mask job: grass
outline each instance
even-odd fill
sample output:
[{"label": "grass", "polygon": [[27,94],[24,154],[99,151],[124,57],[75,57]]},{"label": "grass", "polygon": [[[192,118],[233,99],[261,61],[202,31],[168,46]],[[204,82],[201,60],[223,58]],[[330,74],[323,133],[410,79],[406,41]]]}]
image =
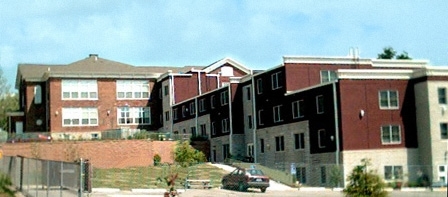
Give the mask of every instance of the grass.
[{"label": "grass", "polygon": [[118,188],[122,190],[129,190],[135,188],[144,189],[163,188],[167,188],[166,183],[159,180],[173,173],[178,173],[178,177],[175,184],[175,188],[184,188],[186,178],[193,179],[207,179],[211,180],[211,187],[218,187],[221,183],[221,177],[229,172],[205,163],[198,164],[188,167],[181,167],[177,165],[162,165],[158,166],[142,167],[118,169],[94,169],[92,179],[92,188]]}]

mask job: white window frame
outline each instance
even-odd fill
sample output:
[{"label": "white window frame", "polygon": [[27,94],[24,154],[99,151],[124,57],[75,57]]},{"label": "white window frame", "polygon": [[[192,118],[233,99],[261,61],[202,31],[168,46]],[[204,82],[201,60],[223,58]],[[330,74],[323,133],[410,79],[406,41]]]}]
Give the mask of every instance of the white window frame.
[{"label": "white window frame", "polygon": [[[379,104],[380,109],[386,110],[390,110],[399,109],[399,92],[396,90],[381,90],[378,92]],[[396,103],[397,104],[393,103],[394,99],[392,94],[391,96],[391,93],[395,93],[396,95]],[[382,104],[384,100],[388,104],[384,105]],[[385,94],[386,98],[383,98],[382,95]]]},{"label": "white window frame", "polygon": [[97,80],[81,80],[63,79],[61,82],[61,99],[64,100],[98,100],[98,89]]},{"label": "white window frame", "polygon": [[[398,180],[402,180],[404,175],[403,172],[403,166],[399,165],[385,165],[384,168],[384,180],[389,181]],[[390,173],[389,171],[390,168]]]},{"label": "white window frame", "polygon": [[282,88],[282,83],[279,78],[279,77],[282,72],[280,71],[275,73],[274,72],[271,76],[272,88],[272,90],[276,90],[277,89]]},{"label": "white window frame", "polygon": [[[401,144],[401,129],[400,125],[385,125],[381,126],[381,141],[383,145],[396,144]],[[397,131],[399,140],[398,141],[394,140],[394,131]],[[389,139],[387,140],[385,140],[386,135],[387,135]],[[395,127],[398,130],[394,130]]]},{"label": "white window frame", "polygon": [[205,107],[205,98],[203,98],[199,100],[199,112],[204,112],[206,110]]},{"label": "white window frame", "polygon": [[260,79],[257,79],[257,94],[262,94],[263,92],[263,83],[262,78],[258,78]]},{"label": "white window frame", "polygon": [[281,111],[282,105],[276,105],[278,106],[274,106],[273,109],[273,113],[274,123],[282,122],[283,120],[281,116]]},{"label": "white window frame", "polygon": [[246,88],[245,86],[245,94],[246,100],[251,100],[251,93],[252,95],[251,90],[251,86],[247,86]]},{"label": "white window frame", "polygon": [[325,148],[326,146],[326,139],[327,137],[326,138],[327,133],[326,135],[326,130],[324,129],[319,129],[318,132],[318,147],[321,148]]},{"label": "white window frame", "polygon": [[207,129],[205,128],[207,128],[206,125],[207,124],[201,124],[200,127],[201,136],[207,136]]},{"label": "white window frame", "polygon": [[216,103],[216,96],[215,95],[211,95],[210,100],[211,109],[214,109],[216,106],[215,107]]},{"label": "white window frame", "polygon": [[195,106],[195,102],[191,102],[189,107],[190,109],[190,115],[194,115],[196,113]]},{"label": "white window frame", "polygon": [[129,107],[125,106],[123,107],[117,107],[117,124],[120,125],[150,125],[151,123],[151,112],[150,107]]},{"label": "white window frame", "polygon": [[149,81],[145,80],[118,80],[116,81],[117,95],[116,93],[117,100],[146,100],[150,98],[150,85]]},{"label": "white window frame", "polygon": [[39,85],[35,85],[34,88],[34,104],[41,104],[42,102],[42,87]]},{"label": "white window frame", "polygon": [[248,129],[252,129],[254,125],[253,124],[253,120],[252,115],[247,115],[247,127]]},{"label": "white window frame", "polygon": [[216,122],[211,122],[211,131],[212,135],[216,135]]},{"label": "white window frame", "polygon": [[448,172],[448,165],[438,165],[437,168],[438,174],[437,178],[439,182],[440,181],[446,184],[448,183],[447,170]]},{"label": "white window frame", "polygon": [[178,108],[174,108],[173,111],[173,120],[177,120],[178,118]]},{"label": "white window frame", "polygon": [[221,106],[227,105],[228,104],[229,94],[228,96],[228,91],[224,91],[219,94],[221,95],[220,98]]},{"label": "white window frame", "polygon": [[84,108],[62,108],[62,126],[65,127],[89,126],[98,126],[98,109],[93,107],[88,107]]},{"label": "white window frame", "polygon": [[333,70],[322,70],[321,69],[320,74],[321,83],[325,83],[335,81],[337,81],[337,75],[335,71]]},{"label": "white window frame", "polygon": [[170,119],[170,115],[169,111],[165,111],[165,121],[169,121]]},{"label": "white window frame", "polygon": [[325,112],[324,108],[324,104],[325,104],[323,95],[320,95],[316,96],[316,108],[317,114],[323,114]]},{"label": "white window frame", "polygon": [[300,112],[303,110],[303,102],[305,101],[301,100],[297,100],[297,101],[292,102],[292,111],[293,119],[301,118],[304,117],[304,114]]},{"label": "white window frame", "polygon": [[294,133],[294,148],[297,150],[301,150],[305,149],[305,134],[303,133]]},{"label": "white window frame", "polygon": [[263,111],[265,110],[261,109],[259,110],[258,111],[258,125],[264,125],[263,118],[263,117],[262,114],[263,116]]},{"label": "white window frame", "polygon": [[221,123],[222,133],[228,133],[229,131],[229,119],[227,118],[223,118],[225,119],[222,119]]}]

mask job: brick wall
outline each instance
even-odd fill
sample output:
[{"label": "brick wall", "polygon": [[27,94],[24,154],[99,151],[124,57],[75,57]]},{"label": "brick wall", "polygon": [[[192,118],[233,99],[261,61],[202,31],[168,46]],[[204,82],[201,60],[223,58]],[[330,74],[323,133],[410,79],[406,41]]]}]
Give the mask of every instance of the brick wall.
[{"label": "brick wall", "polygon": [[171,141],[128,140],[107,140],[103,141],[59,141],[51,142],[29,143],[7,143],[2,145],[3,156],[15,156],[20,155],[29,158],[36,158],[48,160],[63,161],[74,161],[80,158],[89,159],[95,168],[115,168],[136,167],[153,165],[153,155],[158,153],[161,157],[163,162],[172,163],[174,149],[177,142]]}]

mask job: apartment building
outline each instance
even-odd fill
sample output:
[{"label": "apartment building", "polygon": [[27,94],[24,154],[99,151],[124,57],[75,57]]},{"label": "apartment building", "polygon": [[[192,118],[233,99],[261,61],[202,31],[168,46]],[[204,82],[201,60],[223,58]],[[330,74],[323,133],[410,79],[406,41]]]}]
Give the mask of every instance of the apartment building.
[{"label": "apartment building", "polygon": [[100,137],[102,131],[116,129],[141,130],[174,134],[191,138],[200,138],[209,142],[209,161],[222,162],[228,157],[241,158],[251,158],[257,163],[296,174],[298,180],[305,184],[319,186],[330,186],[332,166],[338,166],[345,177],[362,158],[371,158],[373,166],[387,181],[402,179],[416,180],[416,171],[420,170],[429,175],[433,181],[447,182],[448,137],[447,132],[448,117],[447,113],[448,66],[429,66],[428,61],[410,60],[380,60],[355,57],[314,57],[284,56],[281,65],[265,70],[254,71],[228,57],[206,66],[165,67],[133,66],[104,59],[91,54],[88,58],[66,65],[19,64],[16,85],[20,95],[21,109],[12,119],[10,132],[50,132],[54,138],[77,134],[88,138]]}]

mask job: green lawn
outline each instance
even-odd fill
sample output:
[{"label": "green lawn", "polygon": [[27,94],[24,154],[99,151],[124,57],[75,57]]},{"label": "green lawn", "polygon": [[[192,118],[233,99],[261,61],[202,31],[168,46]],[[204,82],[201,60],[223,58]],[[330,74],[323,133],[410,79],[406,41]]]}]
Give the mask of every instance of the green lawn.
[{"label": "green lawn", "polygon": [[118,188],[122,190],[129,190],[135,188],[143,189],[156,188],[166,188],[166,183],[159,181],[170,174],[178,173],[178,177],[176,180],[175,187],[179,189],[184,187],[187,176],[191,179],[210,179],[212,187],[218,187],[221,183],[221,179],[223,175],[229,173],[221,169],[205,163],[192,166],[190,167],[183,167],[172,165],[167,165],[144,167],[117,169],[93,169],[92,184],[92,188]]}]

